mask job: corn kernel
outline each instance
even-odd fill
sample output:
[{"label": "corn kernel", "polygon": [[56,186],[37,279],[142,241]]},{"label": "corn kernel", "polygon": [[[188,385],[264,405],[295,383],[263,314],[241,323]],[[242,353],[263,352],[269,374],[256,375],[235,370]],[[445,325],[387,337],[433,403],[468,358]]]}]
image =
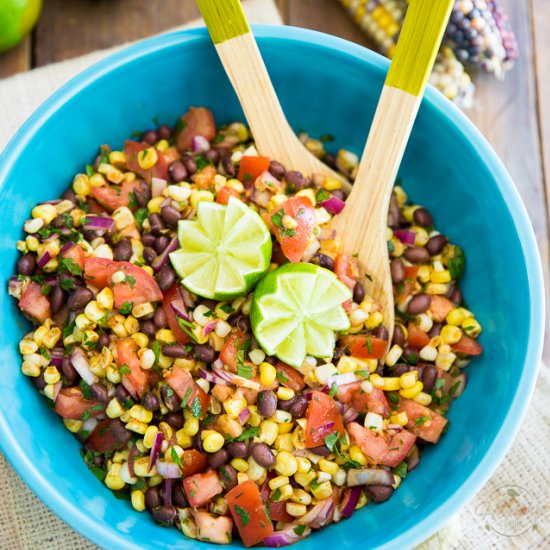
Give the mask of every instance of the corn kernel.
[{"label": "corn kernel", "polygon": [[286,451],[282,451],[277,454],[276,460],[275,469],[280,475],[293,476],[297,471],[297,461],[293,455]]},{"label": "corn kernel", "polygon": [[404,397],[409,399],[413,399],[415,397],[422,391],[423,387],[423,385],[421,381],[417,381],[411,386],[400,390],[399,394]]},{"label": "corn kernel", "polygon": [[44,325],[37,328],[34,333],[33,336],[34,341],[39,345],[42,345],[43,341],[43,340],[46,336],[48,332],[48,328]]},{"label": "corn kernel", "polygon": [[55,366],[49,366],[51,367],[47,367],[44,371],[44,379],[47,384],[56,384],[60,379],[60,374],[58,370]]},{"label": "corn kernel", "polygon": [[365,417],[364,424],[365,427],[371,430],[380,431],[382,430],[384,426],[383,421],[383,417],[376,413],[372,412],[368,412]]},{"label": "corn kernel", "polygon": [[77,433],[82,429],[83,423],[81,420],[67,419],[63,419],[63,422],[65,426],[69,431],[73,433]]},{"label": "corn kernel", "polygon": [[223,338],[225,338],[231,331],[231,325],[223,320],[218,320],[217,325],[216,323],[215,333],[218,337]]},{"label": "corn kernel", "polygon": [[183,449],[187,449],[193,446],[193,442],[192,437],[187,434],[183,429],[179,429],[181,430],[176,431],[176,439],[179,446]]},{"label": "corn kernel", "polygon": [[288,433],[292,428],[291,424],[293,418],[290,412],[279,409],[277,409],[273,417],[273,418],[279,425],[279,433]]},{"label": "corn kernel", "polygon": [[272,497],[274,501],[278,501],[287,500],[292,496],[293,492],[293,488],[290,484],[286,484],[279,488],[278,498],[276,499]]},{"label": "corn kernel", "polygon": [[212,192],[205,190],[196,190],[194,189],[191,193],[190,202],[192,207],[195,208],[198,206],[198,203],[203,201],[210,202],[214,202],[214,196]]},{"label": "corn kernel", "polygon": [[227,414],[233,418],[237,418],[240,413],[245,409],[247,405],[247,400],[243,397],[238,398],[230,398],[223,402],[223,406]]},{"label": "corn kernel", "polygon": [[290,500],[295,503],[300,504],[307,506],[307,505],[311,504],[312,500],[311,495],[307,492],[302,489],[295,488],[291,497],[290,496]]},{"label": "corn kernel", "polygon": [[455,354],[451,352],[447,352],[443,353],[439,352],[437,356],[435,363],[437,367],[443,370],[447,371],[450,369],[456,358]]},{"label": "corn kernel", "polygon": [[306,505],[294,502],[287,502],[286,505],[286,512],[290,515],[294,517],[300,517],[306,514],[307,509]]},{"label": "corn kernel", "polygon": [[270,386],[275,383],[276,377],[276,370],[274,366],[266,362],[261,363],[259,368],[260,376],[260,381],[262,385],[266,386]]},{"label": "corn kernel", "polygon": [[425,406],[429,406],[430,405],[432,401],[432,397],[431,395],[424,392],[420,392],[417,396],[414,397],[414,400],[419,403]]},{"label": "corn kernel", "polygon": [[149,147],[137,153],[137,160],[139,165],[143,170],[147,170],[152,168],[157,163],[158,159],[158,153],[154,147]]},{"label": "corn kernel", "polygon": [[303,487],[308,487],[313,480],[316,479],[316,474],[313,470],[309,472],[298,472],[294,475],[294,479],[297,483]]},{"label": "corn kernel", "polygon": [[277,391],[277,398],[283,401],[288,401],[293,398],[295,397],[295,391],[290,388],[280,386]]},{"label": "corn kernel", "polygon": [[125,486],[125,482],[121,479],[120,474],[121,464],[113,464],[109,470],[105,478],[104,482],[107,487],[112,490],[120,490]]},{"label": "corn kernel", "polygon": [[[134,471],[137,477],[152,477],[157,475],[157,468],[155,464],[150,470],[149,467],[149,457],[145,456],[134,460]],[[154,485],[151,482],[150,485]]]},{"label": "corn kernel", "polygon": [[140,512],[145,510],[145,497],[143,491],[139,490],[133,490],[131,493],[131,502],[132,506],[136,511]]},{"label": "corn kernel", "polygon": [[390,367],[395,365],[401,356],[403,352],[403,350],[399,345],[395,344],[391,348],[387,354],[385,360],[385,364]]},{"label": "corn kernel", "polygon": [[364,466],[367,464],[367,458],[359,447],[355,445],[352,445],[349,450],[349,455],[351,459],[352,460]]},{"label": "corn kernel", "polygon": [[91,188],[89,182],[89,180],[87,176],[83,174],[77,174],[73,180],[72,186],[74,191],[76,195],[79,195],[85,197],[90,193]]},{"label": "corn kernel", "polygon": [[444,270],[438,271],[432,270],[431,274],[430,275],[430,279],[432,283],[449,283],[451,280],[451,276],[449,271],[448,270]]},{"label": "corn kernel", "polygon": [[230,463],[233,468],[239,472],[243,472],[243,473],[247,471],[249,466],[247,461],[242,458],[233,458]]},{"label": "corn kernel", "polygon": [[146,449],[150,449],[153,447],[156,437],[158,433],[158,429],[156,426],[152,425],[147,428],[147,429],[144,435],[143,442],[144,445]]},{"label": "corn kernel", "polygon": [[266,474],[266,469],[261,466],[256,462],[252,456],[248,460],[249,468],[248,466],[247,474],[248,478],[254,481],[258,481],[262,479]]},{"label": "corn kernel", "polygon": [[139,330],[139,323],[136,318],[132,316],[128,316],[124,322],[124,327],[128,334],[131,335],[137,333]]},{"label": "corn kernel", "polygon": [[36,378],[40,376],[41,372],[40,366],[37,363],[29,361],[23,361],[22,366],[22,373],[27,376],[31,377]]},{"label": "corn kernel", "polygon": [[409,371],[411,372],[406,372],[401,375],[400,378],[400,384],[402,389],[412,388],[416,383],[418,379],[418,372],[416,371]]},{"label": "corn kernel", "polygon": [[422,360],[431,362],[436,360],[437,354],[437,349],[433,346],[429,344],[420,349],[419,356]]},{"label": "corn kernel", "polygon": [[142,435],[144,434],[148,426],[146,424],[136,420],[132,419],[133,420],[129,420],[126,424],[126,429]]},{"label": "corn kernel", "polygon": [[96,299],[98,306],[104,310],[104,311],[108,311],[112,310],[114,301],[114,297],[113,292],[110,287],[105,287],[97,294]]},{"label": "corn kernel", "polygon": [[318,366],[315,370],[315,375],[318,381],[322,384],[326,384],[329,377],[338,374],[338,371],[332,363],[328,363],[323,365]]},{"label": "corn kernel", "polygon": [[107,183],[105,179],[102,174],[96,173],[91,176],[88,180],[90,187],[101,187],[105,185]]},{"label": "corn kernel", "polygon": [[408,417],[407,413],[403,411],[404,412],[395,413],[391,415],[389,420],[391,424],[397,424],[395,425],[405,426],[408,422]]},{"label": "corn kernel", "polygon": [[158,196],[151,199],[149,201],[147,205],[148,210],[150,214],[156,213],[160,213],[161,209],[161,205],[164,201],[166,199],[162,196]]},{"label": "corn kernel", "polygon": [[160,341],[162,343],[171,344],[175,342],[176,340],[173,333],[170,329],[159,329],[156,333],[155,335],[156,339]]},{"label": "corn kernel", "polygon": [[278,424],[270,420],[263,420],[260,425],[260,429],[259,438],[260,442],[264,442],[268,445],[273,445],[279,432]]},{"label": "corn kernel", "polygon": [[113,151],[109,153],[109,163],[115,166],[120,167],[124,166],[126,163],[126,156],[124,152],[120,151]]},{"label": "corn kernel", "polygon": [[[383,380],[383,387],[384,391],[395,391],[400,389],[400,381],[399,377],[384,377]],[[372,380],[372,375],[371,378]]]},{"label": "corn kernel", "polygon": [[445,283],[429,283],[425,288],[425,293],[432,295],[443,295],[447,293],[449,288],[449,284]]},{"label": "corn kernel", "polygon": [[278,476],[274,478],[273,478],[268,482],[269,488],[273,491],[285,485],[289,484],[289,478],[286,476]]},{"label": "corn kernel", "polygon": [[214,453],[220,450],[223,446],[225,442],[224,438],[219,432],[214,432],[207,435],[204,439],[202,443],[204,450],[209,453]]},{"label": "corn kernel", "polygon": [[461,327],[464,332],[469,336],[475,338],[479,336],[482,332],[482,328],[479,322],[475,318],[471,317],[466,319],[461,323]]},{"label": "corn kernel", "polygon": [[198,420],[194,417],[189,417],[185,422],[183,428],[185,432],[186,433],[190,436],[192,437],[194,436],[198,433],[199,429],[199,424]]},{"label": "corn kernel", "polygon": [[177,202],[183,202],[187,201],[191,194],[191,190],[189,187],[185,187],[178,185],[171,185],[167,187],[167,195],[172,199]]},{"label": "corn kernel", "polygon": [[334,462],[324,459],[326,458],[321,458],[318,464],[320,470],[332,476],[336,474],[338,470],[338,465]]},{"label": "corn kernel", "polygon": [[106,414],[110,419],[118,418],[124,414],[125,410],[120,403],[116,397],[113,397],[109,402],[106,408]]},{"label": "corn kernel", "polygon": [[457,326],[461,325],[465,321],[467,317],[466,312],[468,311],[463,308],[455,308],[448,313],[446,317],[446,322],[450,325]]},{"label": "corn kernel", "polygon": [[86,306],[84,310],[84,315],[92,322],[96,323],[106,314],[102,309],[101,310],[96,300],[91,300]]},{"label": "corn kernel", "polygon": [[121,377],[118,368],[117,369],[113,364],[107,366],[106,373],[106,377],[109,381],[110,382],[114,384],[117,384],[121,382]]},{"label": "corn kernel", "polygon": [[282,450],[287,451],[292,451],[293,449],[292,438],[290,432],[285,434],[280,434],[277,438],[275,442],[275,448],[280,451]]},{"label": "corn kernel", "polygon": [[297,471],[300,473],[305,473],[310,471],[311,469],[311,462],[305,457],[296,457],[297,462],[298,466]]},{"label": "corn kernel", "polygon": [[55,385],[51,384],[47,384],[43,390],[43,394],[50,399],[53,400],[54,398]]},{"label": "corn kernel", "polygon": [[311,487],[311,491],[314,497],[318,500],[323,500],[329,498],[332,494],[332,486],[329,481],[325,481],[314,487]]},{"label": "corn kernel", "polygon": [[131,406],[130,412],[130,416],[136,420],[145,423],[150,423],[153,416],[152,412],[141,405],[136,405]]},{"label": "corn kernel", "polygon": [[445,325],[441,330],[440,335],[444,343],[449,344],[455,344],[461,339],[462,335],[462,330],[458,327],[451,325]]}]

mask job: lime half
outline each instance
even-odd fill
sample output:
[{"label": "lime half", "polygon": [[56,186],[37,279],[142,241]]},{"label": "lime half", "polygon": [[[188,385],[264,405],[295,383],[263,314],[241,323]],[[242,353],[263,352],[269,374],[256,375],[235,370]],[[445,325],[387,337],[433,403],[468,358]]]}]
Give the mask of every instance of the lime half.
[{"label": "lime half", "polygon": [[170,254],[171,263],[182,280],[183,285],[190,291],[205,298],[219,300],[231,299],[247,292],[269,267],[272,249],[271,236],[265,223],[258,214],[236,198],[231,197],[227,206],[212,202],[199,202],[196,219],[178,221],[178,237],[181,248]]},{"label": "lime half", "polygon": [[331,271],[312,264],[298,263],[284,265],[267,275],[258,285],[254,293],[250,319],[255,338],[267,354],[274,355],[284,362],[292,366],[299,367],[307,354],[317,357],[331,359],[335,345],[335,331],[347,330],[350,325],[349,319],[341,304],[352,297],[351,291]]}]

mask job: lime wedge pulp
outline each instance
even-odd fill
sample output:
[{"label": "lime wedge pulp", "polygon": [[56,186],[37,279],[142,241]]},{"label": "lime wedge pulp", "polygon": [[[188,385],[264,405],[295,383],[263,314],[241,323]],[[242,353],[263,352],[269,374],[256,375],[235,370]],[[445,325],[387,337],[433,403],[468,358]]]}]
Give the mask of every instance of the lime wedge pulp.
[{"label": "lime wedge pulp", "polygon": [[254,292],[250,319],[253,332],[256,339],[266,353],[277,357],[282,361],[292,366],[299,367],[307,354],[317,357],[331,359],[335,345],[335,331],[347,330],[351,324],[342,303],[352,298],[352,293],[331,271],[312,264],[296,263],[283,265],[266,276],[258,285]]},{"label": "lime wedge pulp", "polygon": [[208,299],[223,300],[230,299],[246,293],[268,268],[271,260],[272,244],[270,233],[265,223],[258,214],[235,197],[231,197],[227,206],[212,202],[203,201],[198,204],[196,219],[178,221],[178,237],[181,248],[170,254],[170,260],[175,270],[181,278],[184,286],[193,293]]}]

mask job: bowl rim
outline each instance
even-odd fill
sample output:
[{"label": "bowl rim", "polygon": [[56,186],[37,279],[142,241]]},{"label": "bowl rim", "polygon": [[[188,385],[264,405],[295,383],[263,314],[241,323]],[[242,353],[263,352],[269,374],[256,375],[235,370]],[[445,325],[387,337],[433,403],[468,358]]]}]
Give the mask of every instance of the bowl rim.
[{"label": "bowl rim", "polygon": [[[416,546],[437,531],[479,491],[496,469],[510,448],[520,428],[533,392],[541,359],[544,338],[545,302],[542,267],[535,236],[524,204],[508,172],[487,140],[464,114],[433,87],[429,86],[423,100],[455,126],[470,143],[493,177],[511,215],[525,256],[531,309],[529,338],[523,372],[506,416],[487,452],[459,489],[440,506],[413,526],[378,548],[393,549]],[[168,47],[210,39],[205,28],[198,28],[182,31],[174,31],[143,40],[122,49],[95,63],[67,82],[40,105],[10,140],[0,156],[0,191],[17,159],[42,124],[68,101],[90,84],[111,71],[143,56],[157,52]],[[139,548],[107,522],[98,522],[71,501],[61,496],[50,482],[44,478],[22,448],[9,425],[0,416],[0,445],[5,456],[24,481],[50,510],[85,537],[102,547],[135,549]],[[354,58],[386,70],[390,62],[371,50],[338,37],[316,31],[291,26],[253,25],[253,31],[260,43],[265,39],[274,39],[336,50],[347,57]]]}]

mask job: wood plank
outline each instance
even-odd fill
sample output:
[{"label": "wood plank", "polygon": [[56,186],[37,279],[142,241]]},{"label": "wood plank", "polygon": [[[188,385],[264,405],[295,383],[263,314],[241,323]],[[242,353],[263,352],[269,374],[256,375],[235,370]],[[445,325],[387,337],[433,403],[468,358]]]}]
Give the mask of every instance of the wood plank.
[{"label": "wood plank", "polygon": [[31,66],[31,37],[27,36],[18,46],[6,52],[0,54],[0,78],[4,78],[12,75],[16,73],[28,70]]},{"label": "wood plank", "polygon": [[36,66],[40,66],[90,52],[94,50],[109,47],[129,41],[136,40],[184,23],[200,15],[195,2],[176,0],[164,0],[160,2],[152,2],[148,0],[119,0],[115,1],[81,0],[77,2],[68,2],[64,0],[49,0],[44,5],[43,13],[36,30],[35,59]]}]

